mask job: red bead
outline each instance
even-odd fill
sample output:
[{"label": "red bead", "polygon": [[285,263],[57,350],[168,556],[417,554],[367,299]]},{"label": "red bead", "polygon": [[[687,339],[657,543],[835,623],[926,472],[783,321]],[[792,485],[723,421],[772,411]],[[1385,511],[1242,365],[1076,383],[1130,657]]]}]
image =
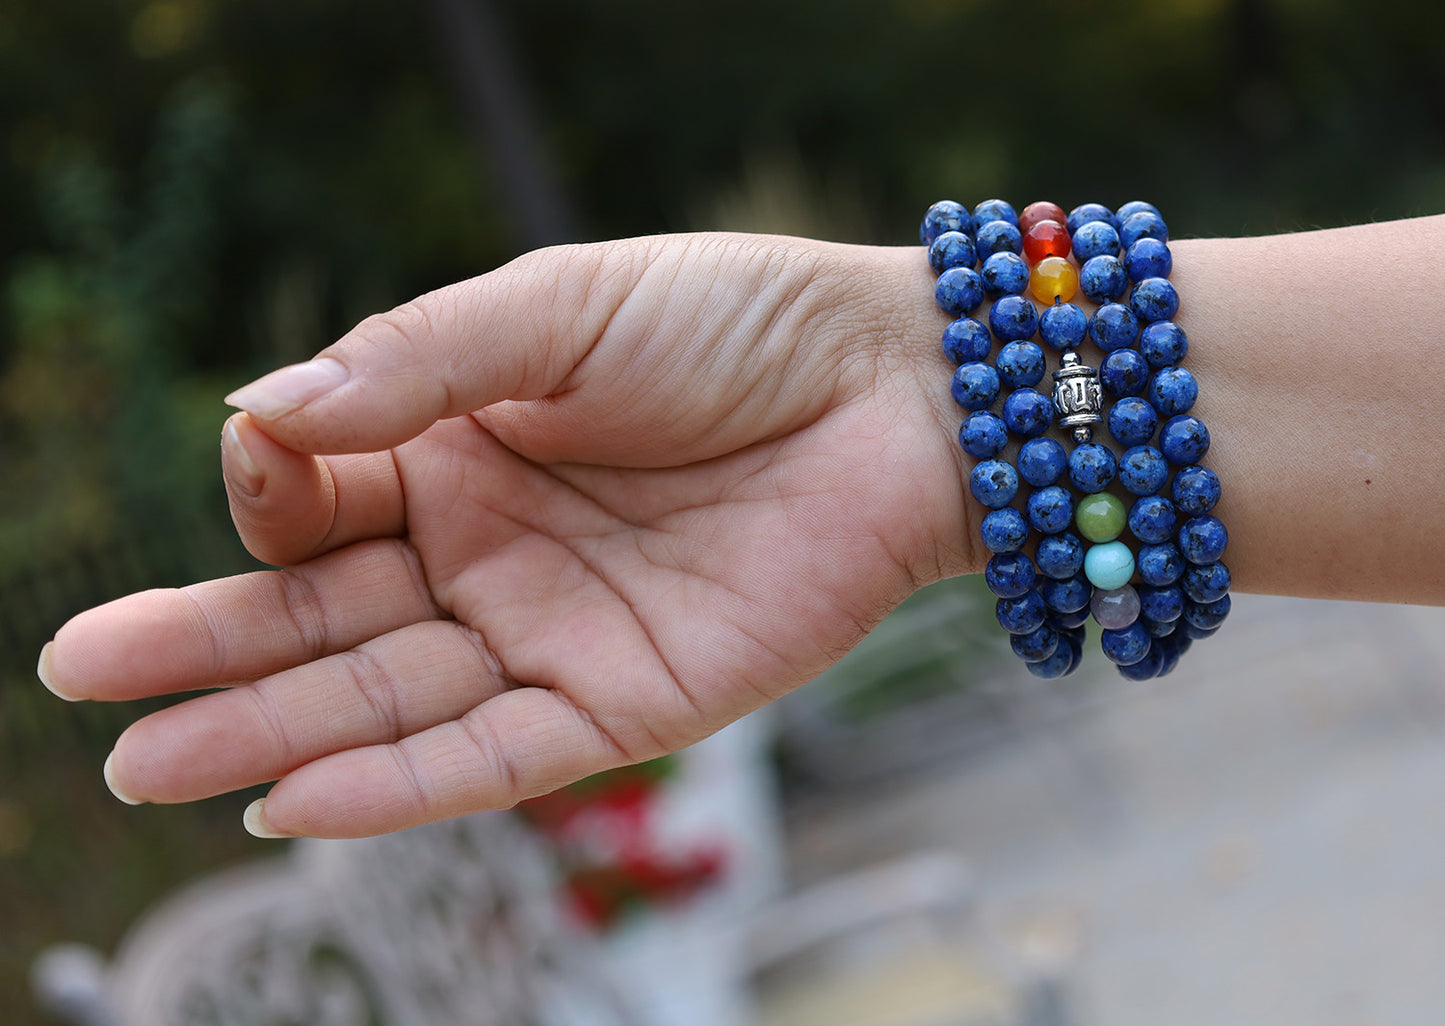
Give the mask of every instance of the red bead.
[{"label": "red bead", "polygon": [[1056,204],[1046,201],[1039,201],[1027,205],[1019,216],[1018,225],[1020,232],[1026,233],[1034,225],[1040,221],[1051,220],[1063,225],[1068,223],[1064,210]]},{"label": "red bead", "polygon": [[1071,251],[1071,241],[1068,231],[1060,221],[1044,220],[1035,223],[1024,232],[1023,241],[1024,255],[1030,265],[1036,264],[1047,256],[1067,257]]}]

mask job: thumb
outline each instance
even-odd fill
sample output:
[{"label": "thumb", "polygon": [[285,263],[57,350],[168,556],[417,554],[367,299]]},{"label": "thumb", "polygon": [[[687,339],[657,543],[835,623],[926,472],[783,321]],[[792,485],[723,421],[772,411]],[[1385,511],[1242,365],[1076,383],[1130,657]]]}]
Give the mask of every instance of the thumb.
[{"label": "thumb", "polygon": [[313,453],[373,452],[400,445],[442,419],[462,415],[506,399],[535,399],[556,391],[597,340],[647,264],[647,239],[558,247],[531,252],[488,274],[433,291],[390,311],[369,317],[310,361],[281,368],[233,392],[225,400],[263,422],[267,434],[294,450]]}]

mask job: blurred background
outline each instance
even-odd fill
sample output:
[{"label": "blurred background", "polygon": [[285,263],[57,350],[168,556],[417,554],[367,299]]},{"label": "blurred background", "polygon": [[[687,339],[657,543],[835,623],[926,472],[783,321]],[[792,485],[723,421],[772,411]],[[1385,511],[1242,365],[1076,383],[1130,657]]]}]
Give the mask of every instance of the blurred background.
[{"label": "blurred background", "polygon": [[[707,228],[779,231],[861,243],[915,244],[918,215],[935,198],[1157,202],[1177,235],[1254,234],[1445,211],[1445,89],[1439,74],[1445,7],[1417,0],[1147,0],[1014,4],[969,0],[738,0],[694,4],[638,0],[9,0],[0,6],[0,734],[0,997],[10,1024],[47,1022],[28,1002],[27,967],[44,944],[70,938],[108,949],[141,911],[184,878],[268,849],[239,830],[244,794],[185,809],[123,808],[104,790],[99,768],[116,734],[144,709],[72,708],[54,700],[33,678],[37,651],[67,615],[125,592],[245,570],[252,564],[231,536],[216,465],[222,394],[273,366],[305,358],[365,315],[552,242]],[[967,582],[951,585],[911,626],[937,642],[903,663],[862,651],[808,707],[781,770],[803,808],[857,785],[857,760],[828,758],[828,744],[859,744],[849,725],[943,693],[987,695],[996,636]],[[997,738],[1019,719],[968,715],[935,755],[976,751],[968,723]],[[876,779],[918,772],[916,741],[878,758]],[[1288,278],[1336,269],[1283,268]]]}]

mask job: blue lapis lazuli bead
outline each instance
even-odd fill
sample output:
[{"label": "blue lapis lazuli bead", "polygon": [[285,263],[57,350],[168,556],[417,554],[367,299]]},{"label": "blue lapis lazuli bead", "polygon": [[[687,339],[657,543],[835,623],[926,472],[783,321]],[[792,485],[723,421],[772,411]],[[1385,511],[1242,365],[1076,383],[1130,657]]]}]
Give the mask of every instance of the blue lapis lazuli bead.
[{"label": "blue lapis lazuli bead", "polygon": [[1119,230],[1122,248],[1127,252],[1131,248],[1142,238],[1152,238],[1168,244],[1168,231],[1164,221],[1157,212],[1141,211],[1122,218]]},{"label": "blue lapis lazuli bead", "polygon": [[1004,401],[1002,411],[1003,419],[1008,430],[1020,438],[1029,439],[1043,435],[1052,425],[1055,410],[1051,398],[1032,388],[1022,387],[1011,392]]},{"label": "blue lapis lazuli bead", "polygon": [[1106,206],[1096,203],[1085,203],[1074,208],[1067,216],[1066,226],[1072,236],[1076,235],[1081,227],[1089,222],[1100,221],[1105,222],[1117,229],[1118,223],[1113,212]]},{"label": "blue lapis lazuli bead", "polygon": [[1133,346],[1137,340],[1139,332],[1139,322],[1133,311],[1122,303],[1110,302],[1100,306],[1089,321],[1089,336],[1102,351],[1107,352]]},{"label": "blue lapis lazuli bead", "polygon": [[1028,634],[1010,634],[1011,647],[1015,654],[1026,663],[1035,663],[1051,657],[1058,648],[1060,641],[1057,631],[1046,623]]},{"label": "blue lapis lazuli bead", "polygon": [[1193,407],[1198,395],[1197,381],[1189,370],[1181,367],[1167,367],[1159,370],[1152,376],[1146,393],[1148,400],[1162,416],[1171,417],[1186,413]]},{"label": "blue lapis lazuli bead", "polygon": [[1110,660],[1121,667],[1131,665],[1139,662],[1148,656],[1153,640],[1141,624],[1135,623],[1127,627],[1115,630],[1104,629],[1100,633],[1101,649]]},{"label": "blue lapis lazuli bead", "polygon": [[1178,365],[1184,358],[1188,350],[1188,339],[1184,331],[1171,321],[1157,321],[1147,325],[1142,329],[1139,342],[1139,352],[1153,370],[1169,366]]},{"label": "blue lapis lazuli bead", "polygon": [[1125,293],[1128,287],[1128,278],[1122,262],[1116,257],[1111,255],[1101,255],[1088,260],[1080,270],[1079,288],[1087,297],[1097,303],[1105,303],[1119,300]]},{"label": "blue lapis lazuli bead", "polygon": [[976,236],[977,231],[987,224],[996,221],[1002,221],[1016,228],[1018,224],[1018,216],[1013,206],[1004,200],[995,198],[985,200],[976,205],[972,214],[971,223]]},{"label": "blue lapis lazuli bead", "polygon": [[995,414],[986,410],[973,411],[963,422],[959,434],[960,446],[971,456],[978,460],[990,459],[998,455],[1008,443],[1008,432],[1003,420]]},{"label": "blue lapis lazuli bead", "polygon": [[1017,472],[1011,464],[1004,460],[990,459],[981,461],[975,465],[970,474],[970,491],[981,504],[990,509],[999,509],[1011,503],[1017,494],[1019,483]]},{"label": "blue lapis lazuli bead", "polygon": [[949,231],[967,232],[971,230],[972,220],[970,213],[963,205],[951,200],[941,200],[929,207],[922,220],[920,227],[920,240],[923,245],[929,246],[942,234]]},{"label": "blue lapis lazuli bead", "polygon": [[1022,251],[1022,235],[1016,226],[1000,220],[995,220],[978,227],[975,234],[975,247],[979,258],[986,260],[990,255],[1005,252],[1017,254]]},{"label": "blue lapis lazuli bead", "polygon": [[1045,622],[1047,610],[1041,597],[1036,590],[1032,590],[1016,598],[999,598],[996,603],[996,620],[1011,634],[1026,634],[1038,629]]},{"label": "blue lapis lazuli bead", "polygon": [[1142,543],[1157,544],[1169,541],[1174,535],[1178,520],[1177,511],[1167,498],[1157,495],[1138,497],[1131,505],[1128,514],[1128,525],[1130,530]]},{"label": "blue lapis lazuli bead", "polygon": [[[1213,636],[1218,631],[1219,627],[1202,628],[1191,622],[1187,615],[1181,618],[1182,629],[1189,640],[1203,640]],[[1185,611],[1188,612],[1188,606]]]},{"label": "blue lapis lazuli bead", "polygon": [[1054,349],[1061,351],[1070,348],[1075,348],[1081,344],[1087,333],[1088,317],[1077,304],[1060,302],[1046,308],[1040,317],[1039,333],[1044,342]]},{"label": "blue lapis lazuli bead", "polygon": [[1159,587],[1175,584],[1181,577],[1186,565],[1177,545],[1171,542],[1156,544],[1146,544],[1141,546],[1136,557],[1136,566],[1142,580],[1147,584]]},{"label": "blue lapis lazuli bead", "polygon": [[996,299],[1005,295],[1022,295],[1029,283],[1029,267],[1020,255],[1010,252],[999,252],[987,257],[978,272],[981,277],[984,291],[990,298]]},{"label": "blue lapis lazuli bead", "polygon": [[1088,622],[1091,617],[1090,609],[1085,607],[1070,613],[1064,613],[1050,612],[1048,619],[1051,625],[1061,631],[1082,629]]},{"label": "blue lapis lazuli bead", "polygon": [[985,547],[994,553],[1015,553],[1020,551],[1027,542],[1029,535],[1029,526],[1023,514],[1018,510],[1010,506],[990,510],[983,518],[980,525],[980,535]]},{"label": "blue lapis lazuli bead", "polygon": [[1035,488],[1045,488],[1055,484],[1067,469],[1067,452],[1059,442],[1052,438],[1038,437],[1025,441],[1018,452],[1017,467],[1022,479]]},{"label": "blue lapis lazuli bead", "polygon": [[1018,598],[1033,588],[1037,575],[1031,558],[1020,552],[995,554],[989,560],[985,569],[985,582],[990,591],[998,598]]},{"label": "blue lapis lazuli bead", "polygon": [[1106,221],[1092,221],[1080,225],[1077,231],[1071,232],[1072,251],[1076,261],[1081,266],[1094,257],[1103,255],[1116,256],[1119,251],[1119,236],[1113,225]]},{"label": "blue lapis lazuli bead", "polygon": [[1116,398],[1142,395],[1145,391],[1151,376],[1150,367],[1142,356],[1134,349],[1118,349],[1108,354],[1100,365],[1100,384],[1105,393]]},{"label": "blue lapis lazuli bead", "polygon": [[989,313],[989,325],[995,337],[1002,341],[1017,341],[1031,338],[1038,329],[1038,312],[1032,301],[1021,295],[1007,295],[998,299],[991,307]]},{"label": "blue lapis lazuli bead", "polygon": [[985,295],[985,283],[979,273],[968,267],[953,267],[942,272],[938,277],[935,288],[935,298],[940,308],[952,317],[957,318],[973,313],[982,303]]},{"label": "blue lapis lazuli bead", "polygon": [[1123,587],[1129,583],[1135,571],[1137,561],[1128,546],[1119,540],[1091,545],[1086,551],[1083,566],[1084,573],[1095,588],[1104,591],[1112,591]]},{"label": "blue lapis lazuli bead", "polygon": [[1116,666],[1116,670],[1123,679],[1133,682],[1140,682],[1152,680],[1162,675],[1163,656],[1151,648],[1150,654],[1138,662],[1127,666]]},{"label": "blue lapis lazuli bead", "polygon": [[1159,447],[1167,459],[1176,466],[1187,466],[1199,462],[1208,450],[1210,443],[1209,431],[1204,423],[1192,415],[1185,414],[1171,417],[1160,430]]},{"label": "blue lapis lazuli bead", "polygon": [[1207,631],[1213,631],[1221,625],[1230,612],[1232,600],[1226,595],[1212,602],[1202,603],[1186,602],[1183,618],[1193,627]]},{"label": "blue lapis lazuli bead", "polygon": [[986,363],[975,362],[961,365],[955,371],[951,381],[951,392],[956,402],[965,410],[974,411],[985,409],[993,404],[999,393],[1000,383],[996,370]]},{"label": "blue lapis lazuli bead", "polygon": [[1197,603],[1207,603],[1215,601],[1229,593],[1232,582],[1230,572],[1222,561],[1198,566],[1192,565],[1187,568],[1181,580],[1181,586],[1185,595]]},{"label": "blue lapis lazuli bead", "polygon": [[1071,494],[1067,489],[1057,486],[1050,486],[1037,489],[1029,497],[1026,504],[1026,512],[1030,527],[1046,535],[1056,534],[1067,530],[1073,521],[1074,507]]},{"label": "blue lapis lazuli bead", "polygon": [[1074,486],[1081,491],[1089,494],[1104,491],[1117,475],[1117,460],[1110,448],[1098,443],[1086,442],[1077,445],[1069,455],[1069,477]]},{"label": "blue lapis lazuli bead", "polygon": [[1228,543],[1227,530],[1219,519],[1208,513],[1189,518],[1180,528],[1177,541],[1181,554],[1189,563],[1200,566],[1218,562],[1223,555]]},{"label": "blue lapis lazuli bead", "polygon": [[959,317],[948,324],[942,336],[942,345],[945,355],[956,364],[986,361],[992,348],[992,337],[987,325],[972,317]]},{"label": "blue lapis lazuli bead", "polygon": [[1137,496],[1152,495],[1163,489],[1168,480],[1170,469],[1167,461],[1159,450],[1150,445],[1136,445],[1125,452],[1119,459],[1118,479],[1126,490]]},{"label": "blue lapis lazuli bead", "polygon": [[1036,386],[1042,379],[1046,369],[1044,354],[1040,347],[1029,341],[1013,341],[1002,348],[994,365],[1004,386],[1011,389]]},{"label": "blue lapis lazuli bead", "polygon": [[952,267],[973,267],[976,262],[976,251],[973,240],[961,231],[948,231],[938,236],[929,247],[928,254],[929,263],[936,275]]},{"label": "blue lapis lazuli bead", "polygon": [[1158,624],[1170,624],[1177,620],[1182,614],[1184,606],[1184,594],[1180,587],[1173,585],[1158,587],[1145,584],[1136,589],[1140,600],[1141,615]]},{"label": "blue lapis lazuli bead", "polygon": [[1209,468],[1195,465],[1182,468],[1176,473],[1172,486],[1172,498],[1176,506],[1181,512],[1192,515],[1210,512],[1221,498],[1221,487],[1217,475]]},{"label": "blue lapis lazuli bead", "polygon": [[1062,614],[1069,614],[1088,609],[1094,588],[1085,576],[1077,575],[1063,580],[1043,579],[1039,586],[1039,591],[1051,613]]},{"label": "blue lapis lazuli bead", "polygon": [[1177,666],[1181,656],[1191,643],[1189,639],[1180,631],[1166,638],[1155,642],[1163,653],[1163,664],[1157,676],[1163,677],[1171,673]]},{"label": "blue lapis lazuli bead", "polygon": [[1157,217],[1161,216],[1160,212],[1156,206],[1146,201],[1138,200],[1131,200],[1120,206],[1115,215],[1121,223],[1137,213],[1145,212],[1150,213]]},{"label": "blue lapis lazuli bead", "polygon": [[1107,418],[1107,422],[1110,433],[1119,444],[1126,447],[1140,446],[1149,442],[1157,428],[1158,418],[1156,411],[1150,403],[1139,397],[1127,397],[1119,400],[1111,408]]},{"label": "blue lapis lazuli bead", "polygon": [[1130,295],[1129,305],[1139,320],[1144,323],[1173,319],[1179,309],[1179,298],[1177,292],[1169,281],[1160,277],[1151,277],[1138,282],[1134,287]]},{"label": "blue lapis lazuli bead", "polygon": [[1127,273],[1132,281],[1138,282],[1150,277],[1167,278],[1172,271],[1172,255],[1166,243],[1153,238],[1140,238],[1126,251],[1124,261]]},{"label": "blue lapis lazuli bead", "polygon": [[1025,662],[1024,665],[1028,672],[1039,679],[1048,680],[1060,679],[1071,673],[1077,665],[1077,659],[1069,645],[1061,642],[1047,659],[1035,662]]},{"label": "blue lapis lazuli bead", "polygon": [[1158,639],[1171,636],[1175,631],[1179,621],[1158,621],[1145,616],[1141,613],[1138,621],[1143,625],[1153,638]]},{"label": "blue lapis lazuli bead", "polygon": [[1039,573],[1047,577],[1060,580],[1070,578],[1078,574],[1083,568],[1085,552],[1081,538],[1069,531],[1065,531],[1055,534],[1047,535],[1039,540],[1035,552],[1035,562]]}]

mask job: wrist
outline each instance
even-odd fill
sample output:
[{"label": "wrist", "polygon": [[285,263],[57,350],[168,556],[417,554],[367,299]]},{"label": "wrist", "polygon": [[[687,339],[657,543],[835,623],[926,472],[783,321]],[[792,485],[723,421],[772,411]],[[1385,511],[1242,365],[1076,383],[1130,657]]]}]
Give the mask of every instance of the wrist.
[{"label": "wrist", "polygon": [[859,248],[861,279],[867,282],[865,310],[860,320],[872,374],[871,389],[885,427],[896,435],[896,445],[908,447],[912,458],[905,465],[918,468],[910,479],[896,484],[917,494],[916,522],[909,533],[910,549],[906,557],[920,586],[948,577],[982,572],[989,554],[978,541],[979,510],[968,494],[967,483],[975,461],[958,446],[959,411],[948,390],[953,366],[941,350],[940,337],[951,319],[934,302],[935,278],[920,246]]}]

